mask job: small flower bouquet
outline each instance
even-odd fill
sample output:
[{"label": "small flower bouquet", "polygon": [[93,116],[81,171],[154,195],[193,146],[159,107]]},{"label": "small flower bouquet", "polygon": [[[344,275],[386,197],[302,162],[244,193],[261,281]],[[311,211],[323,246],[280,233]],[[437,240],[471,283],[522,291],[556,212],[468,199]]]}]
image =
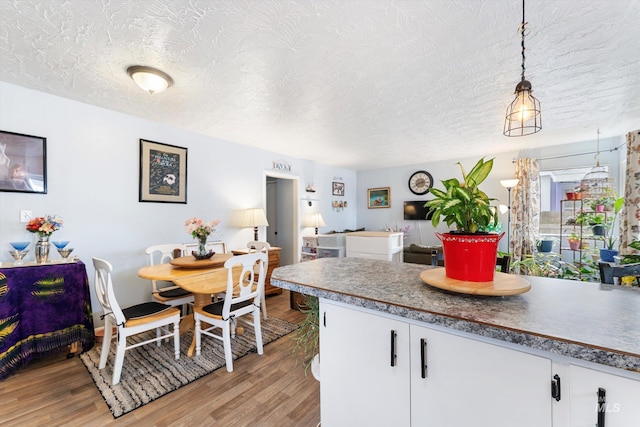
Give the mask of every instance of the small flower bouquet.
[{"label": "small flower bouquet", "polygon": [[198,252],[193,254],[196,259],[205,259],[209,258],[214,254],[213,252],[209,253],[206,249],[206,241],[209,235],[213,232],[215,228],[220,222],[218,219],[207,222],[204,222],[201,218],[193,217],[185,222],[187,232],[194,238],[198,240],[199,246]]},{"label": "small flower bouquet", "polygon": [[402,232],[403,234],[403,239],[405,240],[408,238],[410,230],[410,225],[408,225],[404,227],[399,227],[396,223],[395,227],[393,227],[385,226],[384,231],[389,232]]},{"label": "small flower bouquet", "polygon": [[213,220],[209,222],[204,222],[201,218],[193,217],[195,218],[188,219],[185,223],[186,228],[188,233],[192,235],[192,237],[199,240],[203,238],[206,239],[220,222],[219,220]]},{"label": "small flower bouquet", "polygon": [[61,228],[63,224],[63,220],[57,216],[47,215],[43,217],[37,217],[29,221],[26,226],[26,230],[33,233],[37,233],[41,237],[46,237],[50,236],[53,232]]}]

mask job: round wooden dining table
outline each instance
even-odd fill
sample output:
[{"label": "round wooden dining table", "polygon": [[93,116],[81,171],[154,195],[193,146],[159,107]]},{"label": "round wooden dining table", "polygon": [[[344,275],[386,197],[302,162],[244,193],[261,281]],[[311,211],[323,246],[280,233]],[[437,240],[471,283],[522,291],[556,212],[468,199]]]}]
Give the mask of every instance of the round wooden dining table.
[{"label": "round wooden dining table", "polygon": [[[169,281],[194,294],[194,307],[204,307],[212,302],[212,295],[226,292],[227,286],[227,271],[224,267],[224,263],[234,256],[231,254],[216,254],[208,260],[198,261],[191,256],[187,256],[174,259],[171,263],[152,265],[143,267],[138,270],[138,276],[145,279],[154,280]],[[181,320],[181,333],[194,329],[195,326],[192,313]],[[195,333],[187,354],[191,358],[195,353]],[[233,268],[234,282],[238,280],[241,270],[241,268]]]}]

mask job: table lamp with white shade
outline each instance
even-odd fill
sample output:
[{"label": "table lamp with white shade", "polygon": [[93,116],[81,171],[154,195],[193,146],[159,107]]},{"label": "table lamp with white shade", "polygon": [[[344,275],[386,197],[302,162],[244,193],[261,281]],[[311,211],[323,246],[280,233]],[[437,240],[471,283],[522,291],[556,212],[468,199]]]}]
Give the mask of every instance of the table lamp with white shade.
[{"label": "table lamp with white shade", "polygon": [[247,228],[254,227],[254,240],[258,242],[258,227],[265,226],[269,226],[264,210],[260,208],[255,208],[253,209],[248,209],[244,211],[244,215],[241,222],[240,227],[243,228]]},{"label": "table lamp with white shade", "polygon": [[303,227],[314,227],[315,229],[315,233],[317,236],[318,232],[318,227],[326,226],[327,225],[324,221],[321,214],[319,213],[315,213],[305,216],[303,223]]}]

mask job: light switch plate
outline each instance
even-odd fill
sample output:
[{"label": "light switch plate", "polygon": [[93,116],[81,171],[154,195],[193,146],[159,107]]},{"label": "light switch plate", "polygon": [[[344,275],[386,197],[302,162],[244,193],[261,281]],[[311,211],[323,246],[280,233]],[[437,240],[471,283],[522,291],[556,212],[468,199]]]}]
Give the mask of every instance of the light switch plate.
[{"label": "light switch plate", "polygon": [[20,222],[23,223],[28,223],[32,218],[32,211],[30,210],[21,210],[20,213]]}]

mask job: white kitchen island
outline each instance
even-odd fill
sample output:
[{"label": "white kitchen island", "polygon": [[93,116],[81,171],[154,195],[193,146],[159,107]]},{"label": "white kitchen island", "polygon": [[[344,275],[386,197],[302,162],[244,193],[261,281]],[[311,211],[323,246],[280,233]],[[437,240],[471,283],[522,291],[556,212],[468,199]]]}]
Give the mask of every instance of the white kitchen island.
[{"label": "white kitchen island", "polygon": [[321,414],[323,427],[359,425],[428,426],[577,426],[637,427],[640,415],[640,289],[545,278],[528,277],[533,289],[525,294],[505,297],[485,297],[457,294],[430,287],[420,280],[419,275],[428,266],[353,258],[335,258],[281,267],[272,272],[272,285],[320,297],[321,367]]}]

